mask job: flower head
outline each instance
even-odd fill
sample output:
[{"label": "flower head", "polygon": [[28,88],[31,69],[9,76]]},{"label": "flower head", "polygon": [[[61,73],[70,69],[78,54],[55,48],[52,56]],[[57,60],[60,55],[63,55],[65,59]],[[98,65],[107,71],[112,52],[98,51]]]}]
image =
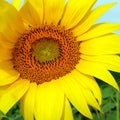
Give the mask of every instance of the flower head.
[{"label": "flower head", "polygon": [[88,106],[92,106],[100,111],[101,97],[101,93],[98,85],[94,78],[95,77],[100,79],[119,90],[118,86],[113,77],[108,70],[120,72],[120,59],[118,55],[120,52],[120,36],[112,32],[120,29],[120,24],[106,23],[94,24],[101,16],[105,12],[112,7],[115,3],[103,5],[91,10],[92,6],[95,4],[96,0],[83,1],[81,0],[68,0],[68,2],[65,0],[26,0],[19,10],[18,7],[20,2],[19,0],[13,1],[13,6],[4,0],[0,0],[0,37],[0,110],[6,113],[19,99],[21,104],[21,109],[25,120],[46,120],[73,120],[72,111],[70,106],[70,102],[82,115],[92,119],[92,116]]}]

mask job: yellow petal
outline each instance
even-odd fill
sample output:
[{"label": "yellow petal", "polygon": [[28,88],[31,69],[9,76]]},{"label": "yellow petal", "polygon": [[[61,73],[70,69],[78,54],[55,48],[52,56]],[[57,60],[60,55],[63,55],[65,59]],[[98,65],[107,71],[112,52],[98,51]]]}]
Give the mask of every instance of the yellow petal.
[{"label": "yellow petal", "polygon": [[10,53],[12,53],[12,49],[14,46],[14,44],[9,41],[1,32],[0,35],[0,62],[6,60],[8,60],[12,58],[12,54]]},{"label": "yellow petal", "polygon": [[10,60],[12,57],[11,50],[8,49],[4,47],[0,46],[0,62],[6,60]]},{"label": "yellow petal", "polygon": [[18,36],[19,33],[23,33],[25,29],[24,24],[23,26],[22,20],[19,14],[18,13],[18,12],[12,5],[7,2],[3,1],[5,0],[0,0],[0,11],[1,9],[0,16],[0,22],[2,23],[0,27],[0,32],[4,34],[8,39],[11,39],[11,41],[15,41]]},{"label": "yellow petal", "polygon": [[93,26],[89,31],[77,37],[77,40],[80,41],[86,40],[97,37],[105,35],[116,31],[116,30],[120,30],[120,24],[105,23],[101,23],[103,24],[98,24]]},{"label": "yellow petal", "polygon": [[73,27],[81,21],[81,20],[93,5],[94,4],[96,0],[89,0],[89,2],[86,0],[69,0],[66,7],[64,15],[61,21],[61,25],[66,26],[68,28],[72,28]]},{"label": "yellow petal", "polygon": [[94,23],[109,9],[115,5],[117,3],[111,3],[113,4],[109,4],[105,5],[107,4],[97,7],[96,9],[89,13],[89,17],[88,15],[85,20],[73,29],[73,32],[75,36],[78,36],[84,33],[91,28]]},{"label": "yellow petal", "polygon": [[22,0],[12,0],[13,7],[14,6],[17,10],[20,6],[20,2],[21,4]]},{"label": "yellow petal", "polygon": [[9,70],[13,69],[13,65],[11,61],[7,60],[9,61],[1,61],[0,64],[0,69],[5,70]]},{"label": "yellow petal", "polygon": [[63,77],[58,80],[58,87],[60,87],[64,92],[67,97],[71,103],[80,113],[89,118],[92,119],[92,116],[90,110],[89,110],[87,102],[81,89],[81,88],[74,79],[74,78],[68,75],[67,75]]},{"label": "yellow petal", "polygon": [[62,116],[64,103],[64,94],[53,84],[52,83],[54,82],[46,82],[48,83],[44,83],[38,86],[36,99],[35,106],[35,118],[38,120],[60,120]]},{"label": "yellow petal", "polygon": [[100,79],[109,84],[118,90],[119,90],[119,88],[115,80],[108,70],[107,70],[105,66],[102,65],[97,62],[93,62],[84,60],[81,59],[77,65],[76,64],[76,69],[77,69],[81,72],[85,74],[87,74],[95,77]]},{"label": "yellow petal", "polygon": [[13,69],[9,70],[0,69],[0,86],[6,85],[12,83],[18,79],[20,75],[18,72]]},{"label": "yellow petal", "polygon": [[64,9],[66,0],[44,0],[44,10],[45,14],[44,19],[44,23],[51,24],[51,23],[55,24],[59,24],[58,23],[61,19]]},{"label": "yellow petal", "polygon": [[34,120],[34,114],[33,116],[35,105],[35,100],[37,91],[37,87],[36,83],[30,83],[30,87],[25,95],[21,98],[20,103],[21,103],[21,107],[24,119],[25,120]]},{"label": "yellow petal", "polygon": [[117,65],[119,66],[120,64],[120,57],[117,55],[104,55],[94,56],[90,56],[82,54],[81,53],[80,58],[90,61],[94,61],[97,62],[110,64],[118,66]]},{"label": "yellow petal", "polygon": [[7,90],[9,87],[9,85],[4,85],[6,86],[0,86],[0,97],[4,94],[5,94]]},{"label": "yellow petal", "polygon": [[20,10],[20,13],[24,20],[26,24],[27,24],[34,27],[40,26],[40,18],[38,13],[37,12],[29,2],[26,2],[22,7]]},{"label": "yellow petal", "polygon": [[89,89],[84,89],[83,87],[83,90],[82,90],[86,100],[89,105],[95,108],[100,111],[101,111],[100,107],[97,101],[96,100],[95,96],[93,94]]},{"label": "yellow petal", "polygon": [[20,98],[24,95],[27,90],[29,86],[29,81],[27,80],[19,80],[17,81],[10,86],[7,90],[5,94],[3,94],[0,98],[0,110],[5,114],[9,111],[12,106],[19,100],[20,100]]},{"label": "yellow petal", "polygon": [[[120,72],[120,64],[119,66],[108,64],[104,64],[104,65],[108,70],[116,72]],[[102,64],[101,63],[101,65],[102,65]]]},{"label": "yellow petal", "polygon": [[44,11],[43,8],[44,8],[43,4],[44,4],[43,0],[28,0],[33,7],[37,12],[40,18],[40,24],[43,24],[44,15]]},{"label": "yellow petal", "polygon": [[65,103],[64,107],[63,120],[74,120],[73,117],[72,110],[69,102],[67,98],[65,96]]},{"label": "yellow petal", "polygon": [[79,83],[77,84],[81,84],[84,88],[89,90],[93,93],[95,97],[98,101],[99,105],[101,104],[102,100],[101,92],[99,87],[97,83],[94,78],[85,74],[80,73],[79,71],[75,69],[75,70],[72,71],[70,75]]},{"label": "yellow petal", "polygon": [[89,55],[98,55],[113,54],[119,54],[120,52],[120,35],[114,34],[110,34],[112,35],[108,35],[92,39],[87,41],[81,42],[80,47],[80,51],[82,54]]},{"label": "yellow petal", "polygon": [[11,61],[0,61],[0,86],[2,86],[13,82],[16,81],[20,74],[16,71],[13,69],[13,65]]},{"label": "yellow petal", "polygon": [[[6,36],[4,36],[1,32],[0,35],[0,47],[2,47],[10,49],[14,47],[14,45],[11,41],[10,43],[11,40],[7,39]],[[0,53],[1,53],[1,52],[0,51]]]},{"label": "yellow petal", "polygon": [[[85,80],[84,81],[87,79],[83,79],[86,77],[84,75],[83,78],[81,74],[77,72],[77,70],[74,70],[74,75],[72,74],[71,78],[73,75],[73,78],[76,78],[73,80],[76,80],[77,84],[80,86],[81,90],[82,91],[85,98],[88,104],[92,106],[100,111],[100,107],[97,101],[97,100],[99,100],[100,103],[101,101],[100,102],[101,97],[100,99],[101,95],[101,93],[98,97],[96,101],[96,99],[95,95],[93,93],[90,88],[84,85],[83,84],[81,79]],[[97,91],[100,89],[96,89],[96,90],[98,93],[99,95],[100,91]],[[78,73],[75,75],[79,75],[74,77],[75,73],[75,72]],[[90,82],[89,83],[90,85]],[[86,87],[83,87],[84,86]]]},{"label": "yellow petal", "polygon": [[106,68],[113,71],[120,72],[120,57],[117,55],[105,55],[93,56],[81,55],[80,57],[83,59],[90,61],[91,61],[95,62],[93,61],[98,62],[102,65],[102,63],[105,67],[106,65]]}]

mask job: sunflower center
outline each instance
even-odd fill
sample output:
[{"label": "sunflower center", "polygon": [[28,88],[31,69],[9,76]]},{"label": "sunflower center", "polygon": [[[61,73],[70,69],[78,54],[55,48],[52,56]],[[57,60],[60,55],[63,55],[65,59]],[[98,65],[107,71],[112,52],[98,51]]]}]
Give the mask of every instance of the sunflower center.
[{"label": "sunflower center", "polygon": [[59,48],[60,50],[60,46],[58,42],[52,39],[49,39],[46,38],[42,39],[38,41],[35,42],[32,46],[32,56],[34,56],[36,61],[39,61],[41,63],[45,63],[53,61],[59,57],[60,53]]},{"label": "sunflower center", "polygon": [[20,36],[18,39],[12,52],[12,57],[13,55],[12,62],[15,70],[16,70],[20,73],[20,77],[23,79],[27,79],[31,81],[29,82],[36,82],[37,84],[41,84],[45,82],[48,82],[52,80],[56,80],[64,76],[69,73],[74,69],[80,58],[79,46],[79,42],[77,42],[76,38],[75,38],[70,30],[67,30],[63,27],[59,25],[55,26],[57,25],[50,24],[52,25],[45,25],[41,26],[38,28],[33,28],[28,31]]}]

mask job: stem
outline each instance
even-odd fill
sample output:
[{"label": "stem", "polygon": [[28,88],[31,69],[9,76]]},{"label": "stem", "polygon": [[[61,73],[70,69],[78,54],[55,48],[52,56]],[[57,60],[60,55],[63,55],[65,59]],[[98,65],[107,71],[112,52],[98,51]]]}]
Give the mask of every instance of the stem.
[{"label": "stem", "polygon": [[95,111],[98,119],[103,120],[104,120],[104,116],[103,113],[98,113],[98,111],[96,109]]},{"label": "stem", "polygon": [[120,113],[120,109],[119,108],[120,104],[119,101],[120,103],[119,98],[119,94],[117,90],[116,95],[116,102],[117,100],[116,106],[117,112],[116,116],[116,120],[119,120]]}]

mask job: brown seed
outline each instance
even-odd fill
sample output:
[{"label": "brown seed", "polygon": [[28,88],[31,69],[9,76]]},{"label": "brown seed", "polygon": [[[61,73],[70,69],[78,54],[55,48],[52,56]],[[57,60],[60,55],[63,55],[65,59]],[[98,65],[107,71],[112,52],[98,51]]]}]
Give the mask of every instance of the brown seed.
[{"label": "brown seed", "polygon": [[55,80],[69,73],[74,69],[80,58],[79,45],[79,43],[78,43],[70,30],[65,30],[65,28],[58,25],[57,26],[50,24],[52,25],[44,25],[38,28],[35,28],[31,30],[26,33],[22,34],[17,41],[14,48],[12,52],[13,57],[12,61],[14,66],[14,69],[17,70],[20,74],[21,78],[25,79],[29,79],[31,82],[35,82],[38,84],[39,84],[53,80]]}]

